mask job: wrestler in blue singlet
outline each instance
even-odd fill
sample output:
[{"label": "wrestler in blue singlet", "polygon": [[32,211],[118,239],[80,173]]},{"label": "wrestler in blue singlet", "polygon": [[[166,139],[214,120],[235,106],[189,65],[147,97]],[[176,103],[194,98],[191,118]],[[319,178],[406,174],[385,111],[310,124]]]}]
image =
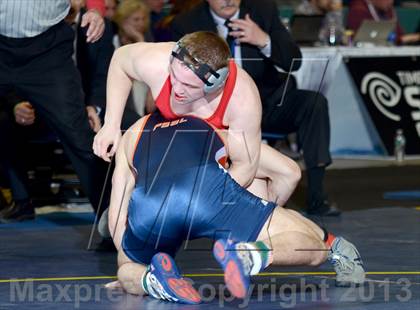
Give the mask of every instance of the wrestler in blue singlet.
[{"label": "wrestler in blue singlet", "polygon": [[127,256],[136,263],[149,264],[153,255],[159,252],[165,252],[173,256],[184,241],[204,237],[216,240],[220,238],[238,241],[255,241],[262,227],[276,205],[266,202],[248,192],[235,182],[217,160],[224,155],[224,144],[214,129],[203,120],[192,117],[184,117],[178,120],[168,122],[157,112],[148,117],[138,140],[133,159],[133,165],[137,172],[135,185],[128,207],[128,220],[123,239],[123,249]]}]

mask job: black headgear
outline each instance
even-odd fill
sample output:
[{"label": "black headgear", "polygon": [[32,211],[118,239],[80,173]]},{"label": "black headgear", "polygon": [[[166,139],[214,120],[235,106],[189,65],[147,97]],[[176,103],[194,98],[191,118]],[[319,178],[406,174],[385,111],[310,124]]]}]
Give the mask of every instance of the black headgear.
[{"label": "black headgear", "polygon": [[[222,87],[227,78],[229,72],[228,67],[221,68],[216,71],[211,68],[208,64],[201,62],[191,55],[183,44],[181,40],[176,43],[174,48],[171,53],[171,56],[179,60],[189,68],[205,83],[204,90],[205,93],[211,93]],[[210,76],[207,75],[210,74]]]}]

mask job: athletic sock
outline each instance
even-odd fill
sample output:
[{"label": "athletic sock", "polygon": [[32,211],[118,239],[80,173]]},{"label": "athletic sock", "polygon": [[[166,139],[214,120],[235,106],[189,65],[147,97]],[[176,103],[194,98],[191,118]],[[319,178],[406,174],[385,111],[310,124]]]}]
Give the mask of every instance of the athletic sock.
[{"label": "athletic sock", "polygon": [[148,285],[147,276],[150,272],[150,266],[148,266],[141,277],[141,286],[143,290],[146,294],[150,294]]},{"label": "athletic sock", "polygon": [[332,246],[332,245],[334,241],[336,238],[336,236],[330,233],[329,233],[326,241],[325,242],[331,250]]},{"label": "athletic sock", "polygon": [[164,295],[158,287],[154,287],[150,276],[151,274],[151,265],[148,265],[147,269],[146,270],[143,274],[141,278],[141,286],[146,294],[152,296],[157,299],[168,300],[167,296]]},{"label": "athletic sock", "polygon": [[324,231],[324,236],[323,241],[325,242],[329,249],[331,249],[333,243],[336,237],[336,236],[330,233],[323,227],[320,228]]},{"label": "athletic sock", "polygon": [[[251,259],[252,260],[251,265],[250,275],[255,275],[262,271],[270,265],[272,261],[272,250],[262,241],[256,241],[258,242],[238,243],[235,248],[240,251],[248,252]],[[239,257],[241,257],[241,253],[239,253]]]}]

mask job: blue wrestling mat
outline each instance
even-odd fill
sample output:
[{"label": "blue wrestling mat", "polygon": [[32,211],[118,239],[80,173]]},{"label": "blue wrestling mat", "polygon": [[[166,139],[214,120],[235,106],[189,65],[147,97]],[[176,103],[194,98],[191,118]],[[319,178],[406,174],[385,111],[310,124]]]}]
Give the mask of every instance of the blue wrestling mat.
[{"label": "blue wrestling mat", "polygon": [[335,288],[334,283],[334,271],[328,262],[320,267],[287,268],[271,267],[263,273],[253,278],[250,294],[243,300],[233,299],[225,288],[221,271],[211,254],[211,244],[206,240],[196,240],[190,249],[181,251],[176,259],[182,273],[193,280],[195,288],[202,294],[204,303],[197,306],[188,306],[161,301],[148,297],[133,296],[121,291],[108,291],[103,285],[114,280],[117,271],[116,252],[87,251],[93,214],[60,213],[38,216],[36,220],[23,223],[0,226],[0,309],[136,309],[195,309],[296,309],[345,309],[349,310],[370,309],[386,310],[419,309],[420,291],[420,211],[408,208],[382,208],[344,212],[341,219],[324,219],[324,224],[330,231],[337,232],[356,244],[363,258],[367,271],[367,284],[358,288]]}]

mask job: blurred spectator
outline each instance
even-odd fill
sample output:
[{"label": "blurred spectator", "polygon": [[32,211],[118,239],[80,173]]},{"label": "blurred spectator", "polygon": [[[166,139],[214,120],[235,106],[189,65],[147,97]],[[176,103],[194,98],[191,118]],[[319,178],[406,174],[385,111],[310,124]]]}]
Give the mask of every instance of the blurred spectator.
[{"label": "blurred spectator", "polygon": [[295,8],[296,7],[300,4],[301,0],[275,0],[276,3],[278,7],[291,7]]},{"label": "blurred spectator", "polygon": [[22,102],[14,106],[11,103],[16,101],[18,97],[14,93],[10,93],[6,97],[1,99],[0,116],[0,128],[1,132],[8,132],[8,135],[3,135],[0,140],[0,148],[8,151],[0,153],[0,162],[3,172],[2,176],[8,181],[8,187],[11,189],[12,197],[11,205],[0,211],[0,223],[5,223],[35,218],[34,207],[32,203],[30,194],[27,186],[28,182],[27,175],[27,142],[31,139],[38,139],[41,137],[46,137],[50,131],[45,125],[45,122],[37,121],[36,127],[33,125],[36,119],[35,112],[31,105],[27,102]]},{"label": "blurred spectator", "polygon": [[343,23],[342,10],[342,5],[341,0],[304,0],[295,10],[296,14],[309,15],[325,15],[324,21],[319,33],[319,38],[322,43],[327,44],[335,45],[336,44],[341,44],[344,31]]},{"label": "blurred spectator", "polygon": [[[117,24],[119,30],[113,41],[115,48],[128,44],[152,40],[148,32],[150,24],[149,16],[149,8],[142,1],[136,0],[125,0],[118,5],[114,19]],[[123,116],[122,129],[128,129],[141,116],[145,114],[145,110],[150,106],[155,106],[147,104],[147,100],[151,100],[151,96],[149,95],[148,88],[145,83],[134,81],[132,90],[128,99],[127,100],[126,108]]]},{"label": "blurred spectator", "polygon": [[165,15],[163,10],[165,2],[165,0],[144,0],[144,1],[149,8],[150,10],[150,27],[151,35],[153,39],[152,41],[156,41],[157,42],[161,41],[156,31],[158,23],[162,20]]},{"label": "blurred spectator", "polygon": [[342,9],[342,4],[340,0],[304,0],[296,9],[296,13],[298,14],[311,15],[322,15],[326,14],[330,12],[337,11]]},{"label": "blurred spectator", "polygon": [[117,4],[117,0],[105,0],[105,17],[109,19],[109,20],[113,20],[117,8],[118,2]]},{"label": "blurred spectator", "polygon": [[402,27],[400,25],[396,11],[394,7],[394,0],[353,0],[350,4],[349,11],[347,19],[347,27],[352,30],[356,33],[359,28],[364,20],[373,20],[377,21],[386,20],[395,20],[397,24],[395,31],[395,42],[401,44],[410,43],[415,42],[419,40],[419,34],[408,34],[404,35]]},{"label": "blurred spectator", "polygon": [[186,12],[190,10],[198,4],[204,0],[175,0],[173,4],[172,8],[168,15],[166,16],[157,23],[155,31],[155,42],[164,42],[173,41],[172,34],[170,28],[170,26],[174,18],[179,14]]},{"label": "blurred spectator", "polygon": [[8,132],[8,135],[3,135],[0,140],[0,149],[7,149],[7,152],[1,152],[0,159],[0,163],[3,168],[3,177],[5,177],[11,190],[11,205],[0,212],[0,223],[5,223],[34,218],[35,214],[29,191],[27,187],[28,182],[27,175],[27,151],[28,149],[26,144],[29,139],[35,138],[46,137],[50,131],[46,127],[45,122],[37,122],[37,126],[33,126],[36,117],[35,112],[31,105],[27,102],[22,102],[16,105],[13,104],[19,97],[13,92],[1,99],[0,114],[0,128],[1,132]]},{"label": "blurred spectator", "polygon": [[118,1],[116,0],[105,0],[105,15],[106,19],[110,22],[111,26],[111,29],[113,36],[118,33],[118,27],[114,20],[114,18],[118,5]]},{"label": "blurred spectator", "polygon": [[118,35],[114,39],[114,46],[117,47],[127,44],[146,41],[152,41],[151,37],[147,35],[150,25],[150,12],[148,6],[141,1],[137,0],[125,0],[120,3],[117,8],[114,19],[118,27]]},{"label": "blurred spectator", "polygon": [[[17,94],[31,102],[39,114],[55,132],[62,143],[63,147],[79,177],[82,186],[94,208],[98,208],[106,170],[106,166],[94,156],[91,148],[94,134],[90,127],[84,103],[80,77],[74,65],[72,58],[74,33],[69,25],[64,22],[64,18],[68,15],[70,5],[68,0],[15,0],[0,2],[0,16],[5,17],[5,22],[0,24],[0,97],[14,89]],[[104,22],[97,10],[93,9],[86,12],[82,18],[81,23],[82,28],[88,26],[83,39],[88,42],[96,42],[101,36],[104,30]],[[17,217],[24,211],[24,207],[15,205],[8,213],[10,217]]]},{"label": "blurred spectator", "polygon": [[[11,208],[12,201],[10,205],[3,195],[3,191],[6,187],[14,190],[11,196],[15,196],[17,200],[21,198],[24,200],[29,201],[29,196],[27,193],[19,194],[19,184],[12,184],[15,179],[13,177],[17,173],[11,171],[12,161],[15,161],[14,152],[10,151],[14,149],[14,144],[15,142],[13,138],[14,131],[11,125],[10,116],[11,108],[5,102],[9,99],[3,96],[0,100],[0,132],[2,133],[0,136],[0,149],[2,150],[0,153],[0,182],[1,180],[0,189],[0,220],[2,213]],[[29,210],[33,218],[34,212],[33,207],[29,206]],[[21,199],[19,203],[23,202]]]}]

